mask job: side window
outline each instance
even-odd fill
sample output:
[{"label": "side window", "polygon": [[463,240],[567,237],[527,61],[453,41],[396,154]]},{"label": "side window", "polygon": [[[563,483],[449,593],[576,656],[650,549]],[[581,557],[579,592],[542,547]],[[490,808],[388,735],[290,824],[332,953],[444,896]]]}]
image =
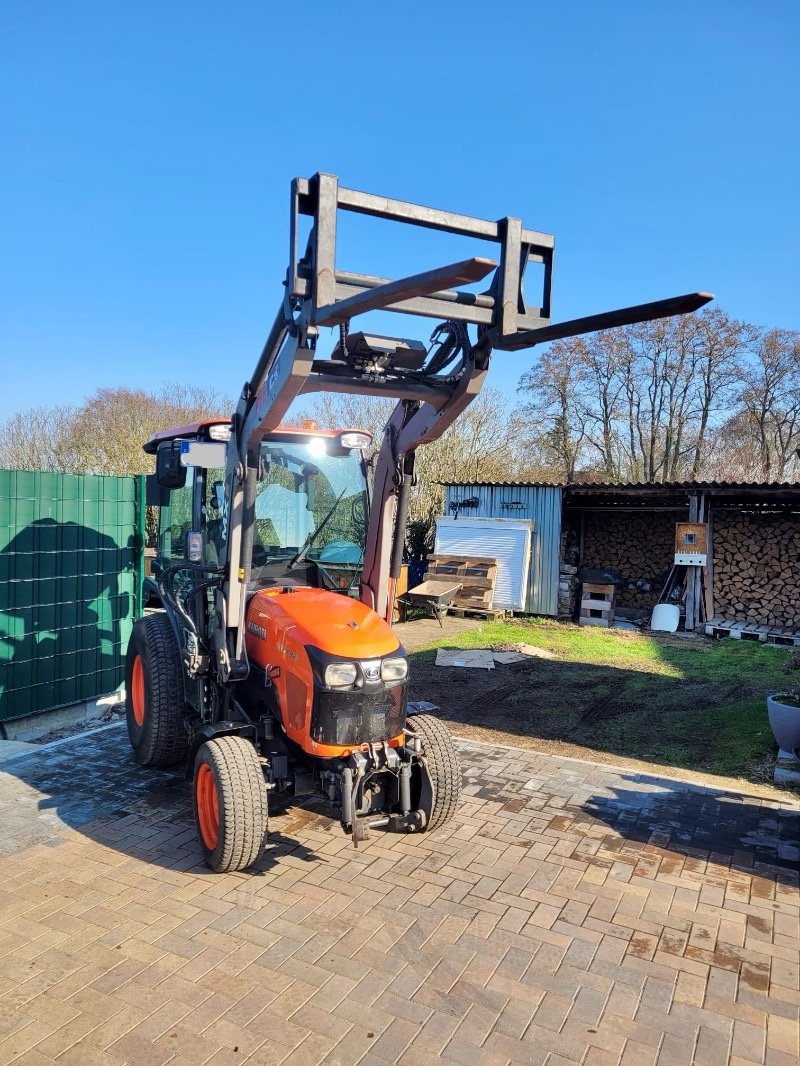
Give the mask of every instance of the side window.
[{"label": "side window", "polygon": [[159,536],[159,557],[173,563],[183,560],[185,551],[185,534],[192,529],[192,501],[195,472],[194,468],[188,468],[186,482],[184,488],[173,490],[170,494],[169,505],[161,510]]},{"label": "side window", "polygon": [[224,539],[226,535],[224,508],[223,504],[224,498],[224,470],[211,468],[206,471],[203,504],[204,562],[210,566],[217,566],[221,557]]}]

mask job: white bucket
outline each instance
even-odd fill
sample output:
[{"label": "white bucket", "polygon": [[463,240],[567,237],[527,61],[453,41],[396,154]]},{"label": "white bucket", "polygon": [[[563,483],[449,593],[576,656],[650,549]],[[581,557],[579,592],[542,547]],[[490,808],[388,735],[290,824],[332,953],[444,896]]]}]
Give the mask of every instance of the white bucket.
[{"label": "white bucket", "polygon": [[657,604],[653,610],[651,622],[651,629],[655,631],[671,632],[675,632],[678,627],[680,614],[680,609],[678,605],[668,604]]}]

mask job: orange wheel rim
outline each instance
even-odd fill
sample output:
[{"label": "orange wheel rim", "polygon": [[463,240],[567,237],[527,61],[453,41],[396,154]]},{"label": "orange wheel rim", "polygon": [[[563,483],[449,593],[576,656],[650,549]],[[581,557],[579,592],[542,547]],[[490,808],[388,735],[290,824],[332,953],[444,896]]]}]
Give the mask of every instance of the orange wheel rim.
[{"label": "orange wheel rim", "polygon": [[145,715],[145,692],[144,671],[143,662],[141,656],[137,655],[134,660],[132,672],[131,688],[132,688],[131,696],[133,717],[135,722],[138,727],[142,727]]},{"label": "orange wheel rim", "polygon": [[217,844],[219,833],[219,812],[217,788],[213,774],[208,764],[202,763],[198,771],[195,787],[196,797],[196,806],[200,831],[203,842],[207,849],[213,851]]}]

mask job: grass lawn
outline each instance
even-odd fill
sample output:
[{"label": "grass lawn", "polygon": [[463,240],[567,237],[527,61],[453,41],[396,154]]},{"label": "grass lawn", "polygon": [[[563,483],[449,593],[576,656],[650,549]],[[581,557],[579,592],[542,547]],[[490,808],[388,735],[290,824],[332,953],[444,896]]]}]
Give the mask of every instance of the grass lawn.
[{"label": "grass lawn", "polygon": [[[444,639],[410,657],[412,698],[435,701],[455,731],[485,738],[488,731],[541,741],[551,751],[555,742],[593,751],[687,769],[764,780],[775,746],[766,715],[765,694],[790,688],[795,679],[781,672],[790,650],[730,639],[715,641],[590,628],[535,619],[493,623]],[[548,650],[554,659],[535,658],[489,671],[435,666],[435,647],[494,647],[522,642]]]}]

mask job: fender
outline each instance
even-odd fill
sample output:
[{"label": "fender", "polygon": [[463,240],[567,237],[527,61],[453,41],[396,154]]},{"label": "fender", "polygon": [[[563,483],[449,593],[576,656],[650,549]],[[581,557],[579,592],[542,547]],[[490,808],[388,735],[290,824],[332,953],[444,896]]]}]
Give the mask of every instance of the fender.
[{"label": "fender", "polygon": [[185,766],[184,773],[185,780],[192,780],[194,775],[194,765],[197,753],[202,744],[219,736],[234,735],[242,736],[255,741],[255,730],[253,726],[247,723],[236,722],[228,720],[224,720],[213,723],[206,723],[194,734],[191,740]]}]

